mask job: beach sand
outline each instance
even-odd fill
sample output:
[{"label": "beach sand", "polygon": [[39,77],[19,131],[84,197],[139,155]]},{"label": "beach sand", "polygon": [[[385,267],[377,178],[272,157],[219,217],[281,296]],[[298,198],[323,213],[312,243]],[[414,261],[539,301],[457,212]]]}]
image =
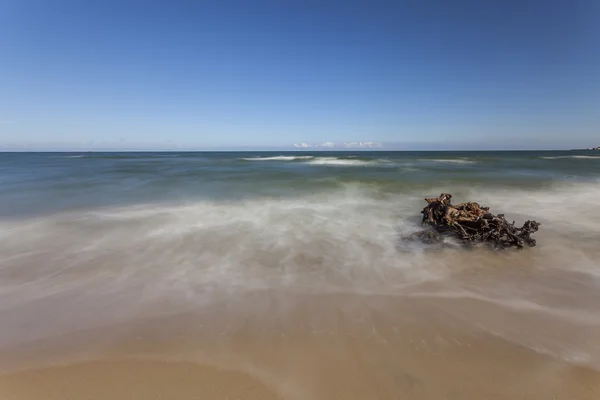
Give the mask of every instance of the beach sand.
[{"label": "beach sand", "polygon": [[593,348],[599,340],[592,330],[574,333],[566,326],[561,326],[555,321],[503,310],[497,306],[467,299],[444,299],[395,296],[369,296],[353,294],[312,295],[277,292],[256,292],[186,313],[123,323],[24,344],[0,353],[0,400],[77,399],[345,399],[600,399],[600,374],[589,359],[579,360],[557,350],[553,355],[552,344],[561,343],[560,350],[570,339]]}]

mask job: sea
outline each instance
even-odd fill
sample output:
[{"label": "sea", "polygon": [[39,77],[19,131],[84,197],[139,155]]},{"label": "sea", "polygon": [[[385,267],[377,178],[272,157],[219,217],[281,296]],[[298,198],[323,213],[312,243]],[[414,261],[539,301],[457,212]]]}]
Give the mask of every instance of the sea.
[{"label": "sea", "polygon": [[[600,151],[391,152],[382,151],[308,152],[132,152],[0,153],[0,352],[45,339],[138,319],[181,313],[246,293],[269,290],[306,295],[339,294],[446,299],[469,299],[493,305],[497,311],[472,317],[461,315],[460,320],[546,354],[595,366],[600,366],[600,312]],[[542,224],[533,236],[539,245],[519,251],[465,250],[453,247],[433,249],[402,239],[420,229],[420,213],[427,198],[450,192],[455,202],[475,201],[521,226],[529,218]],[[518,323],[506,324],[504,311],[518,316]],[[255,312],[255,316],[277,312],[272,308]]]}]

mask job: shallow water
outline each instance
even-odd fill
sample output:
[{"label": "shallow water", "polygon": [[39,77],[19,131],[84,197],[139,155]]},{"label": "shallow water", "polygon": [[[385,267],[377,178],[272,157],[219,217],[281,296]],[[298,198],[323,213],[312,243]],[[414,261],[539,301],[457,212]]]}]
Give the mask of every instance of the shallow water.
[{"label": "shallow water", "polygon": [[[0,349],[5,351],[32,341],[124,322],[182,313],[258,291],[270,290],[300,295],[349,295],[474,300],[488,305],[487,311],[457,316],[455,320],[550,355],[596,367],[600,365],[600,346],[596,340],[600,319],[600,156],[592,152],[434,152],[430,153],[378,152],[335,153],[0,153]],[[431,252],[419,245],[406,245],[400,238],[418,229],[419,213],[425,198],[444,192],[452,193],[456,202],[475,200],[521,225],[527,218],[542,222],[541,231],[535,234],[539,246],[520,252],[494,253],[482,250],[467,252],[451,249]],[[273,317],[272,310],[255,305],[254,317]]]}]

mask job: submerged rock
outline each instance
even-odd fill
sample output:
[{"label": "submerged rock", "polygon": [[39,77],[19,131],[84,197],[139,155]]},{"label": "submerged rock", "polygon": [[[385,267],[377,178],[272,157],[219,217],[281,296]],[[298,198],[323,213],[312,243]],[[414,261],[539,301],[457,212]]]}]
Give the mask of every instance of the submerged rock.
[{"label": "submerged rock", "polygon": [[489,207],[483,207],[475,202],[469,202],[456,205],[451,204],[452,194],[442,193],[439,197],[424,199],[428,204],[422,211],[423,217],[421,223],[429,229],[412,234],[410,239],[416,239],[428,244],[441,243],[445,237],[453,237],[457,239],[465,246],[469,247],[480,244],[497,249],[515,248],[521,249],[526,246],[534,247],[537,241],[529,236],[538,231],[540,223],[529,220],[520,228],[508,222],[502,214],[494,215],[489,212]]}]

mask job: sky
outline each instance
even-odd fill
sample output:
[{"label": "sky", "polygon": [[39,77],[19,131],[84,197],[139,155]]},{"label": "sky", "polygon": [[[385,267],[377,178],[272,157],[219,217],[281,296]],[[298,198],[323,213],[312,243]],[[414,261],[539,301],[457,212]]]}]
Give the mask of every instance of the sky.
[{"label": "sky", "polygon": [[410,1],[264,0],[172,1],[135,0],[0,0],[0,148],[9,149],[339,149],[354,148],[418,150],[471,149],[555,149],[600,146],[600,2],[595,0]]}]

